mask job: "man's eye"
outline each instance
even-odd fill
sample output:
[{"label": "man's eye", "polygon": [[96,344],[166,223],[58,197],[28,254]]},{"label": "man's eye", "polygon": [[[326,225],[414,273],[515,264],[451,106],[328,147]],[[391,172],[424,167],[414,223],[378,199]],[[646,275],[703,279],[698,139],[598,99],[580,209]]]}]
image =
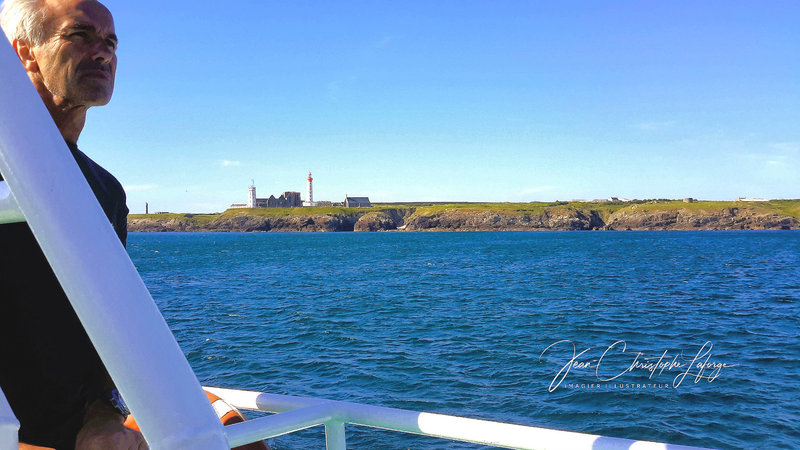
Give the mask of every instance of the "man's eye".
[{"label": "man's eye", "polygon": [[87,33],[85,32],[79,31],[81,32],[75,32],[70,34],[70,37],[86,38],[87,37]]}]

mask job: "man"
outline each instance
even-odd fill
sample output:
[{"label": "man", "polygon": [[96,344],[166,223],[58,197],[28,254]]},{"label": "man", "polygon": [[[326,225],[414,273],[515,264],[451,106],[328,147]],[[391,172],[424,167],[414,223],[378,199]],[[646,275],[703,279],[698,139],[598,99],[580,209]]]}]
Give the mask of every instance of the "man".
[{"label": "man", "polygon": [[[104,367],[27,225],[20,223],[0,225],[0,385],[20,422],[20,448],[46,447],[59,449],[145,449],[147,445],[141,434],[122,426],[125,410]],[[115,76],[117,39],[111,13],[96,0],[5,0],[0,11],[0,24],[97,198],[124,245],[127,237],[125,193],[117,180],[78,149],[77,142],[84,125],[88,108],[107,104],[112,96]]]}]

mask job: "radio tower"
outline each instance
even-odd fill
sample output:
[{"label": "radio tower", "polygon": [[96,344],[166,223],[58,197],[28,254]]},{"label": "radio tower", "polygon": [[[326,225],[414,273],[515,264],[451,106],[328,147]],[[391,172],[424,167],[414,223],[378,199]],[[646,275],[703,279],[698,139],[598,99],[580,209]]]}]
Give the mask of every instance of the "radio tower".
[{"label": "radio tower", "polygon": [[313,180],[311,172],[309,170],[307,181],[307,201],[304,202],[304,206],[315,206],[313,199]]}]

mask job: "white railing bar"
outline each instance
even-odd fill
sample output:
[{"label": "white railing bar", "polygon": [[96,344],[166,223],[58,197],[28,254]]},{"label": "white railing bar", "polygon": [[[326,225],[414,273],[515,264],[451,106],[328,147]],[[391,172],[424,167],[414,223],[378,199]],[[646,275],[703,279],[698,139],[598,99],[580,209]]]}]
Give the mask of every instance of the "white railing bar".
[{"label": "white railing bar", "polygon": [[18,450],[18,432],[20,425],[11,408],[1,388],[0,391],[0,450]]},{"label": "white railing bar", "polygon": [[314,404],[331,408],[335,419],[341,422],[378,428],[509,448],[536,449],[570,449],[615,450],[619,449],[656,450],[699,450],[695,447],[633,440],[490,421],[439,414],[365,405],[356,403],[236,390],[205,387],[210,391],[222,398],[235,407],[283,414],[293,408],[306,408]]},{"label": "white railing bar", "polygon": [[5,39],[0,40],[0,169],[21,211],[102,360],[133,413],[152,449],[201,449],[208,450],[229,448],[221,424],[178,345],[90,188],[43,103],[22,67],[13,49]]},{"label": "white railing bar", "polygon": [[16,202],[11,194],[10,189],[5,181],[0,181],[0,224],[20,222],[24,222],[24,217],[18,207]]},{"label": "white railing bar", "polygon": [[334,402],[333,400],[277,394],[272,394],[255,391],[221,388],[217,387],[203,386],[203,389],[222,398],[231,405],[239,409],[254,410],[277,413],[283,412],[306,407],[318,405],[322,403]]},{"label": "white railing bar", "polygon": [[312,427],[322,425],[329,421],[333,420],[332,409],[329,405],[322,404],[293,410],[278,414],[238,423],[224,427],[228,442],[231,448],[256,441],[270,438]]}]

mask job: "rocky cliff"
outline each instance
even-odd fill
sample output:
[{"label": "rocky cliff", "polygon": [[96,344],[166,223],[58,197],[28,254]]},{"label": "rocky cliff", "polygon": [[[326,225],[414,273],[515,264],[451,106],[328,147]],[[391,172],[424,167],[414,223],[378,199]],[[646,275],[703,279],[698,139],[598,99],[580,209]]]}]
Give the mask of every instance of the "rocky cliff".
[{"label": "rocky cliff", "polygon": [[296,232],[318,232],[353,231],[355,222],[354,218],[350,216],[310,214],[312,215],[298,215],[279,217],[242,216],[228,218],[222,217],[211,222],[207,228],[210,231],[255,231]]},{"label": "rocky cliff", "polygon": [[193,220],[194,216],[189,214],[182,217],[159,218],[157,214],[153,217],[137,215],[129,217],[128,224],[129,231],[155,232],[185,231],[265,232],[269,231],[284,232],[312,232],[353,231],[357,218],[345,215],[329,215],[325,214],[293,215],[274,217],[267,217],[256,215],[240,215],[230,216],[220,215],[209,221],[200,222]]},{"label": "rocky cliff", "polygon": [[610,215],[603,229],[612,230],[767,230],[800,229],[800,222],[797,218],[778,212],[760,211],[756,208],[740,207],[732,207],[715,210],[696,210],[685,208],[665,211],[637,205],[617,212]]},{"label": "rocky cliff", "polygon": [[451,231],[496,231],[519,230],[589,230],[602,228],[604,224],[596,211],[588,211],[573,209],[559,209],[545,210],[540,213],[463,209],[454,209],[426,214],[425,212],[412,214],[405,222],[405,230],[413,231],[426,230]]},{"label": "rocky cliff", "polygon": [[410,207],[338,208],[296,208],[289,210],[231,210],[215,215],[132,215],[129,219],[129,231],[265,231],[302,232],[359,231],[486,231],[531,230],[691,230],[800,229],[800,201],[784,203],[749,204],[740,202],[709,202],[685,205],[680,202],[666,202],[631,204],[594,203],[445,205]]},{"label": "rocky cliff", "polygon": [[128,216],[128,231],[137,232],[172,232],[195,231],[207,231],[204,227],[198,225],[192,221],[178,218],[141,217],[137,215]]}]

